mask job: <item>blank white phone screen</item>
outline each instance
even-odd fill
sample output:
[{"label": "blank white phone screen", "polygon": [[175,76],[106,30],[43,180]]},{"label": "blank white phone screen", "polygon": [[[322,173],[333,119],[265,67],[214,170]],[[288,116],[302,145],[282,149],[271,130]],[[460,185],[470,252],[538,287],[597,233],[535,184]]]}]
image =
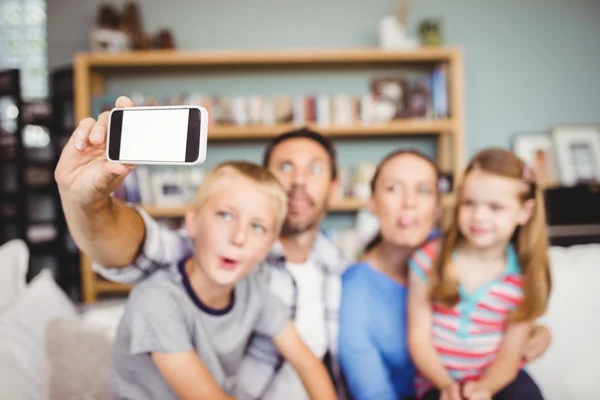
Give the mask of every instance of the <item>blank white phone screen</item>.
[{"label": "blank white phone screen", "polygon": [[120,151],[119,160],[178,162],[185,162],[189,113],[189,109],[166,109],[164,110],[126,110],[123,114]]}]

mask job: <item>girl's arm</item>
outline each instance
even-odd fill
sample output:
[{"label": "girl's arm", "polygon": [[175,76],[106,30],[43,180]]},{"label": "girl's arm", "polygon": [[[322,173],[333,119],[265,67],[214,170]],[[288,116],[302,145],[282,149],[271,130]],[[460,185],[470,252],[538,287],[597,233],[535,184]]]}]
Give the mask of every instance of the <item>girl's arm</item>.
[{"label": "girl's arm", "polygon": [[233,400],[235,399],[225,394],[220,388],[208,370],[195,352],[189,351],[190,352],[172,353],[164,353],[152,352],[152,358],[158,369],[167,382],[180,399],[187,400]]},{"label": "girl's arm", "polygon": [[441,391],[455,383],[447,371],[443,366],[431,340],[432,334],[432,307],[429,298],[428,284],[424,280],[412,267],[409,275],[408,318],[408,324],[409,346],[410,352],[417,369],[424,375],[427,380]]},{"label": "girl's arm", "polygon": [[388,369],[377,345],[371,335],[369,313],[375,313],[377,318],[389,318],[389,315],[382,315],[371,307],[372,302],[369,302],[368,293],[363,293],[357,288],[351,287],[351,283],[344,283],[339,314],[339,361],[350,391],[354,400],[396,400],[395,388]]},{"label": "girl's arm", "polygon": [[519,371],[523,353],[524,346],[531,333],[533,322],[519,322],[509,324],[503,339],[501,346],[495,359],[492,363],[486,370],[484,374],[477,383],[477,387],[483,389],[488,390],[493,396],[515,379]]},{"label": "girl's arm", "polygon": [[303,384],[312,400],[336,400],[336,393],[328,373],[322,361],[315,356],[302,340],[296,330],[292,322],[289,322],[282,332],[272,340],[274,344],[283,356],[297,372]]}]

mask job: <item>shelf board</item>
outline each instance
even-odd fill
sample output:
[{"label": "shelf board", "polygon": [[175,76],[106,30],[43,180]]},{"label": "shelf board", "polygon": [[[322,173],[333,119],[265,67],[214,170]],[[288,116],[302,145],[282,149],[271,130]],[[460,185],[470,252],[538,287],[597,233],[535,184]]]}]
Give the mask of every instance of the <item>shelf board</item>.
[{"label": "shelf board", "polygon": [[[155,218],[180,218],[184,216],[186,211],[186,206],[167,206],[145,205],[141,205],[142,209],[151,216]],[[364,201],[353,199],[343,199],[345,200],[338,201],[331,205],[329,211],[332,212],[346,212],[359,210],[365,203]]]},{"label": "shelf board", "polygon": [[[152,217],[157,218],[182,218],[185,214],[186,210],[186,206],[166,206],[146,205],[142,205],[141,208]],[[336,201],[329,207],[329,212],[354,212],[365,206],[365,201],[350,198]],[[451,206],[454,202],[454,196],[448,195],[443,197],[443,201],[442,202],[444,206]]]},{"label": "shelf board", "polygon": [[359,64],[428,63],[450,61],[459,50],[451,48],[422,48],[411,50],[384,50],[376,48],[353,48],[351,49],[309,49],[275,50],[254,50],[242,51],[230,50],[208,51],[157,50],[143,51],[131,51],[115,54],[91,53],[79,53],[75,56],[75,60],[93,68],[186,67],[219,66],[242,66],[246,67],[251,65],[264,66],[344,64],[348,65]]},{"label": "shelf board", "polygon": [[101,293],[126,293],[131,290],[131,286],[120,283],[113,282],[102,280],[98,280],[96,283],[96,289]]},{"label": "shelf board", "polygon": [[[367,124],[355,124],[340,126],[322,126],[318,124],[306,124],[306,128],[317,130],[327,136],[342,138],[356,137],[379,136],[420,135],[433,135],[453,131],[453,121],[448,119],[430,120],[432,119],[405,119],[403,120],[395,120],[387,123]],[[293,124],[280,124],[271,126],[259,125],[254,126],[250,125],[246,126],[221,126],[209,127],[208,132],[208,140],[260,139],[273,138],[289,130],[299,129],[301,126]]]}]

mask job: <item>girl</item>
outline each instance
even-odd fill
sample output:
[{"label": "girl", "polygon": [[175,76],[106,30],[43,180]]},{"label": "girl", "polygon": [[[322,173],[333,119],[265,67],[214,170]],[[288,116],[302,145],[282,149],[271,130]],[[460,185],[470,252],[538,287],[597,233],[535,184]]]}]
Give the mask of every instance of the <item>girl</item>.
[{"label": "girl", "polygon": [[453,224],[443,240],[434,239],[415,252],[410,261],[409,330],[409,348],[419,373],[416,380],[418,398],[453,400],[523,399],[532,400],[543,399],[539,389],[523,369],[523,350],[534,320],[545,312],[551,287],[544,206],[541,192],[530,169],[511,152],[500,149],[487,149],[476,155],[466,170]]},{"label": "girl", "polygon": [[[355,400],[397,400],[414,396],[414,367],[410,357],[407,345],[406,303],[407,299],[407,262],[414,249],[437,234],[435,226],[441,213],[441,194],[438,188],[440,173],[436,164],[429,158],[415,151],[401,150],[390,154],[379,163],[371,184],[372,195],[367,207],[379,218],[381,230],[376,239],[368,245],[361,260],[347,269],[342,278],[342,295],[340,313],[339,355],[340,361],[350,392]],[[525,354],[533,358],[538,357],[548,345],[550,334],[545,328],[539,327],[534,330]]]}]

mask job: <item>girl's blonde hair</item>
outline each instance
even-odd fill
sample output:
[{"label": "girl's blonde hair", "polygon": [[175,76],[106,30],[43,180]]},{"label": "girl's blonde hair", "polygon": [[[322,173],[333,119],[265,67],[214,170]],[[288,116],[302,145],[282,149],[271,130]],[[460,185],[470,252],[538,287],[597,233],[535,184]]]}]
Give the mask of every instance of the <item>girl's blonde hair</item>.
[{"label": "girl's blonde hair", "polygon": [[[511,317],[514,321],[526,321],[535,319],[545,313],[552,284],[550,270],[545,209],[542,191],[536,183],[533,171],[512,152],[497,148],[492,148],[481,151],[473,158],[465,172],[465,178],[469,172],[476,169],[499,176],[521,180],[527,184],[520,197],[522,203],[531,198],[535,200],[535,207],[532,216],[526,224],[516,229],[511,241],[515,245],[521,270],[524,277],[523,299]],[[461,201],[459,197],[455,211],[454,218],[442,244],[440,252],[433,265],[433,271],[432,299],[440,302],[449,307],[453,307],[459,302],[458,277],[456,268],[451,261],[452,252],[460,241],[464,240],[458,225],[458,215]],[[458,190],[458,197],[462,195]]]},{"label": "girl's blonde hair", "polygon": [[276,233],[279,235],[287,214],[287,206],[288,200],[286,192],[275,176],[267,169],[257,164],[245,161],[229,161],[217,165],[207,172],[197,190],[193,206],[194,210],[197,211],[204,205],[211,194],[213,188],[216,184],[233,176],[240,176],[249,180],[254,184],[265,194],[276,201]]}]

